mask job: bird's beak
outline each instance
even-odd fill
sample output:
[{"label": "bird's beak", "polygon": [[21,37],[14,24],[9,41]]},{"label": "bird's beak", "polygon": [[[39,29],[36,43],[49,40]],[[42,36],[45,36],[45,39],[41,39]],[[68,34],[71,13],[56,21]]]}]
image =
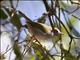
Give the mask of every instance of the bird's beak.
[{"label": "bird's beak", "polygon": [[63,35],[65,34],[61,32],[58,34]]}]

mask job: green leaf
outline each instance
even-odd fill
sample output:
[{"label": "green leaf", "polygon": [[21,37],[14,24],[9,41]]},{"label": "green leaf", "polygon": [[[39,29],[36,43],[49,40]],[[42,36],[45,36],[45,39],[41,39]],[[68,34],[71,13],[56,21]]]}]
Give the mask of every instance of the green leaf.
[{"label": "green leaf", "polygon": [[23,60],[23,58],[22,54],[20,50],[20,48],[17,42],[15,42],[13,46],[14,54],[15,52],[16,58],[18,60]]},{"label": "green leaf", "polygon": [[33,41],[32,46],[35,52],[36,56],[36,58],[34,59],[41,60],[50,60],[49,56],[48,55],[45,50],[45,48],[44,48],[40,45],[36,43],[35,44]]},{"label": "green leaf", "polygon": [[67,22],[69,28],[74,35],[78,37],[80,37],[80,35],[78,31],[76,30],[75,26],[78,21],[77,22],[77,18],[73,17]]},{"label": "green leaf", "polygon": [[69,22],[70,23],[74,25],[77,23],[77,18],[73,17],[72,17]]},{"label": "green leaf", "polygon": [[8,9],[10,8],[3,7],[9,15],[10,17],[13,11],[13,9]]},{"label": "green leaf", "polygon": [[69,52],[67,51],[69,50],[64,49],[61,45],[61,49],[64,55],[64,59],[67,60],[76,60],[78,59]]},{"label": "green leaf", "polygon": [[[67,10],[65,9],[71,5],[69,3],[65,3],[65,1],[59,1],[60,3],[60,7],[65,10]],[[69,2],[69,1],[68,0],[68,2]]]},{"label": "green leaf", "polygon": [[15,12],[16,13],[12,13],[14,14],[12,18],[10,19],[12,19],[11,22],[14,23],[12,24],[16,26],[18,30],[22,27],[21,21],[20,20],[20,16]]},{"label": "green leaf", "polygon": [[5,20],[3,19],[7,19],[8,16],[6,15],[4,11],[0,8],[0,19]]},{"label": "green leaf", "polygon": [[35,57],[33,55],[30,60],[35,60]]},{"label": "green leaf", "polygon": [[[11,23],[15,26],[16,26],[18,30],[22,27],[22,25],[20,19],[22,16],[20,15],[16,12],[15,13],[13,9],[8,9],[10,8],[3,7],[9,15],[11,19]],[[13,17],[12,15],[13,13]]]},{"label": "green leaf", "polygon": [[47,15],[48,14],[45,14],[41,16],[41,17],[37,19],[39,21],[37,22],[44,23],[45,23],[46,19],[45,19]]}]

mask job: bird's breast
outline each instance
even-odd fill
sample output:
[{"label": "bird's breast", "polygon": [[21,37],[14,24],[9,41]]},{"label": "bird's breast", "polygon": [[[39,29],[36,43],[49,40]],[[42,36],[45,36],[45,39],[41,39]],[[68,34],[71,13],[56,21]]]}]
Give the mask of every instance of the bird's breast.
[{"label": "bird's breast", "polygon": [[38,40],[47,40],[52,37],[51,34],[47,33],[45,33],[41,30],[33,28],[30,28],[29,30],[30,34],[35,36]]}]

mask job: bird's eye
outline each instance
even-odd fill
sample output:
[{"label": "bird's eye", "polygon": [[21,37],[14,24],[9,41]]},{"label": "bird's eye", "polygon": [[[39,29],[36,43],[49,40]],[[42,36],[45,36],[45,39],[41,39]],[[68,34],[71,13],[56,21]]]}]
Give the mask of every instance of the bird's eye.
[{"label": "bird's eye", "polygon": [[56,30],[52,30],[51,33],[52,31],[54,35],[58,35],[58,31]]},{"label": "bird's eye", "polygon": [[58,33],[58,31],[56,30],[54,30],[54,33]]},{"label": "bird's eye", "polygon": [[58,31],[56,30],[51,30],[51,32],[58,33]]}]

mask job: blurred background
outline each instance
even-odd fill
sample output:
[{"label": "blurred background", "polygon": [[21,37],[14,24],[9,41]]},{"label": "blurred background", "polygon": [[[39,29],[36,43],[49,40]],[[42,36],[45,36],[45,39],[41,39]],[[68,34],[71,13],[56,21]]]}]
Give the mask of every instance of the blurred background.
[{"label": "blurred background", "polygon": [[[0,50],[0,59],[3,60],[3,59],[6,60],[64,60],[62,59],[67,60],[79,60],[80,58],[80,45],[79,47],[80,43],[80,1],[78,0],[75,1],[71,0],[63,1],[56,0],[44,1],[45,0],[37,1],[31,1],[33,0],[23,1],[19,0],[15,1],[12,0],[8,1],[3,0],[1,1],[0,2],[0,7],[1,5],[0,10],[0,41],[1,45]],[[44,41],[43,41],[41,46],[38,42],[34,41],[32,41],[30,42],[31,37],[27,27],[25,27],[27,19],[24,17],[26,16],[32,20],[33,21],[38,22],[49,25],[51,24],[50,20],[48,19],[50,16],[53,25],[54,27],[58,27],[64,35],[58,36],[59,42],[56,42],[61,45],[59,46],[56,45],[54,48],[53,44],[56,44],[51,41],[46,42]],[[51,15],[49,15],[45,16],[44,13],[48,12],[48,9]],[[19,13],[19,11],[23,13],[25,15],[21,16]],[[48,8],[47,9],[47,4],[50,7]]]}]

